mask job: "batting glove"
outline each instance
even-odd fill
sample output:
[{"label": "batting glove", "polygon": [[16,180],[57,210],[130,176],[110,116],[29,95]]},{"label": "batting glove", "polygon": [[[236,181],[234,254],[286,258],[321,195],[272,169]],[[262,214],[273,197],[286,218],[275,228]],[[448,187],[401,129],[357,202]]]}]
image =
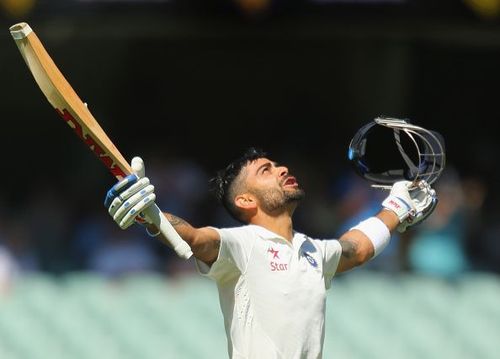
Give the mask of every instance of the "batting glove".
[{"label": "batting glove", "polygon": [[382,203],[383,207],[394,212],[399,218],[400,224],[397,228],[398,232],[402,233],[410,227],[415,225],[426,219],[433,211],[437,204],[437,197],[435,192],[426,181],[420,181],[416,186],[413,182],[407,181],[399,181],[392,186],[390,194]]},{"label": "batting glove", "polygon": [[152,223],[143,215],[143,211],[153,204],[156,198],[154,191],[154,186],[150,184],[149,178],[145,177],[144,164],[141,158],[135,156],[131,163],[134,173],[126,177],[111,188],[107,193],[104,204],[112,218],[122,229],[126,229],[136,222],[141,224]]},{"label": "batting glove", "polygon": [[436,208],[438,202],[438,198],[435,190],[431,188],[429,184],[425,181],[420,181],[417,186],[410,190],[410,195],[412,199],[413,203],[415,207],[415,213],[411,215],[398,226],[397,230],[402,233],[408,228],[413,226],[424,221]]}]

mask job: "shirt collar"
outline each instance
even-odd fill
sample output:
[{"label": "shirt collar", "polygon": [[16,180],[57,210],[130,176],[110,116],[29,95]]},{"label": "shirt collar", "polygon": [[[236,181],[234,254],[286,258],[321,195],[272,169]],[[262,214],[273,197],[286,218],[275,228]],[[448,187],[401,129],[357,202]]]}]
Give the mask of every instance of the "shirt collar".
[{"label": "shirt collar", "polygon": [[[253,224],[247,225],[252,228],[259,237],[266,240],[275,240],[277,239],[291,244],[288,240],[272,231],[269,230],[261,226]],[[295,241],[300,238],[303,242],[305,236],[297,231],[293,231],[293,237],[292,241]]]}]

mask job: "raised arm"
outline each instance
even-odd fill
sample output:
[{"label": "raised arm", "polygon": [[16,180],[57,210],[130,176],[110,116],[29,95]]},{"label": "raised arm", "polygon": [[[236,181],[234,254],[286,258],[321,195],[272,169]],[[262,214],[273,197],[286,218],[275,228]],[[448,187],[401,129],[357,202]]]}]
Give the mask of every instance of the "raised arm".
[{"label": "raised arm", "polygon": [[[375,256],[375,244],[371,238],[366,234],[367,230],[364,231],[357,228],[353,228],[341,236],[339,240],[342,248],[342,255],[337,269],[337,273],[343,272],[364,264]],[[370,219],[371,223],[367,223],[374,233],[370,236],[380,238],[379,241],[388,241],[391,234],[397,227],[400,223],[397,216],[394,212],[383,209],[374,217]],[[379,248],[380,252],[383,248]]]},{"label": "raised arm", "polygon": [[431,214],[437,203],[437,198],[434,190],[425,182],[420,183],[418,187],[414,187],[411,182],[405,181],[401,181],[394,184],[389,195],[382,203],[383,209],[375,216],[367,219],[351,229],[340,237],[339,241],[342,248],[342,253],[337,270],[338,273],[346,271],[365,263],[380,253],[389,242],[391,234],[395,229],[402,233],[409,227],[421,222]]},{"label": "raised arm", "polygon": [[[141,158],[135,158],[132,162],[132,167],[136,174],[128,176],[114,185],[108,192],[104,203],[113,219],[123,230],[135,223],[139,223],[145,226],[148,234],[152,237],[157,237],[160,241],[169,246],[171,245],[168,240],[164,238],[160,231],[152,221],[144,215],[144,211],[152,205],[156,198],[154,191],[154,187],[145,175],[144,166]],[[215,229],[207,227],[199,228],[194,227],[184,220],[176,216],[169,213],[164,213],[167,219],[179,235],[190,247],[195,257],[210,265],[216,260],[218,255],[220,242],[220,237],[218,233]]]},{"label": "raised arm", "polygon": [[[198,259],[210,265],[216,260],[219,252],[220,242],[220,237],[218,233],[215,229],[208,227],[196,228],[183,219],[172,214],[164,212],[164,214],[177,232],[186,243],[190,246],[194,256]],[[147,231],[151,236],[156,237],[164,244],[169,245],[169,243],[158,230],[154,224],[146,224]]]}]

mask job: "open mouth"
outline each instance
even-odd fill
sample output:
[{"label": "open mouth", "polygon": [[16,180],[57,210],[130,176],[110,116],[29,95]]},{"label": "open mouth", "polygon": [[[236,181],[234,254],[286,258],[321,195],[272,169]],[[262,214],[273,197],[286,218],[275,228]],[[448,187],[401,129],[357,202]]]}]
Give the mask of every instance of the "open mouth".
[{"label": "open mouth", "polygon": [[298,182],[297,182],[295,177],[291,176],[290,176],[286,178],[283,183],[283,187],[296,187],[298,186]]}]

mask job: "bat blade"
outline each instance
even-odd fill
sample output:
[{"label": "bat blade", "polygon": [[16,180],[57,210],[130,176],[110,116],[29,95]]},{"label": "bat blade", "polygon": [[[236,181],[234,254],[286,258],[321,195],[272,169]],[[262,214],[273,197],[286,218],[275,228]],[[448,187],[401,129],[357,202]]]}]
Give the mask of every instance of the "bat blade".
[{"label": "bat blade", "polygon": [[[19,23],[10,27],[10,32],[35,80],[49,102],[63,119],[105,165],[116,178],[120,179],[132,173],[131,167],[109,138],[85,105],[59,70],[45,49],[38,37],[27,23]],[[192,254],[190,247],[178,234],[155,203],[145,211],[146,216],[152,220],[178,255],[185,259],[191,258]]]},{"label": "bat blade", "polygon": [[133,172],[128,163],[108,137],[85,105],[59,70],[45,49],[38,37],[26,23],[20,23],[11,27],[10,31],[27,65],[40,88],[49,102],[61,117],[88,146],[116,178],[120,179]]}]

